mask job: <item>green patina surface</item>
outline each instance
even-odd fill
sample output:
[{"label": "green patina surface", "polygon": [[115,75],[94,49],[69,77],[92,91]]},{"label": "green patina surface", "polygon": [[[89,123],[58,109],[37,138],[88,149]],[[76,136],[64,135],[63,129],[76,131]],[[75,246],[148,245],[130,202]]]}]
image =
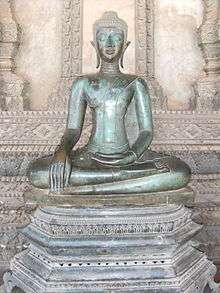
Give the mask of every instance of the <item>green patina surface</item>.
[{"label": "green patina surface", "polygon": [[[128,194],[127,198],[120,196],[122,201],[126,202],[130,198],[140,193],[149,193],[148,198],[141,196],[144,201],[162,203],[167,202],[167,196],[155,193],[164,191],[180,189],[187,185],[190,177],[190,169],[184,162],[175,157],[157,153],[148,149],[153,138],[153,129],[151,105],[148,86],[145,80],[135,75],[124,74],[121,70],[123,66],[123,59],[124,53],[129,44],[127,40],[127,24],[119,18],[115,12],[106,12],[101,19],[94,24],[94,40],[93,44],[97,53],[97,73],[78,77],[73,83],[69,103],[66,130],[61,141],[54,154],[34,161],[30,167],[29,174],[30,181],[36,188],[49,189],[53,192],[58,193],[62,192],[66,187],[71,188],[71,193],[76,201],[77,195],[87,195],[90,202],[90,194],[103,196],[105,194]],[[72,150],[80,138],[87,108],[92,111],[92,128],[88,143],[81,149]],[[173,201],[175,196],[170,196],[168,200]],[[137,126],[136,130],[133,125]]]},{"label": "green patina surface", "polygon": [[60,206],[79,207],[86,206],[84,207],[124,206],[157,206],[161,204],[183,204],[186,206],[192,206],[194,201],[194,195],[193,191],[189,188],[184,188],[177,191],[158,192],[154,193],[138,194],[123,194],[107,195],[103,194],[94,196],[95,195],[72,195],[71,190],[66,189],[64,194],[53,194],[46,190],[41,190],[37,189],[29,191],[27,191],[24,195],[25,202],[28,204],[35,204],[43,206]]}]

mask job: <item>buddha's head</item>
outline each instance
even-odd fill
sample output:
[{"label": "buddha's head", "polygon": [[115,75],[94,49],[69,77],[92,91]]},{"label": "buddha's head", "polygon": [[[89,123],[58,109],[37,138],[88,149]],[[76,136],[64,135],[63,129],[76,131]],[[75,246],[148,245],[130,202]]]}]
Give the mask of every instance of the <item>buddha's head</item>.
[{"label": "buddha's head", "polygon": [[119,18],[116,12],[112,11],[109,11],[104,13],[102,17],[95,22],[93,28],[94,39],[93,46],[96,48],[98,60],[97,68],[99,66],[101,58],[103,61],[111,63],[119,61],[121,58],[121,65],[123,68],[123,55],[130,42],[127,42],[127,25],[125,21]]}]

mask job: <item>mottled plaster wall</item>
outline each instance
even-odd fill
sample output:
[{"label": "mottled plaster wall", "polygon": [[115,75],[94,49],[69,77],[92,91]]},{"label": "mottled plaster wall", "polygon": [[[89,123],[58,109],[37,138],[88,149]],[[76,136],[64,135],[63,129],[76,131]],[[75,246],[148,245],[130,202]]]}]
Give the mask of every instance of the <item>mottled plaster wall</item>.
[{"label": "mottled plaster wall", "polygon": [[62,0],[52,0],[48,1],[42,0],[13,0],[13,6],[17,20],[21,27],[21,42],[16,59],[17,71],[28,83],[25,89],[26,95],[29,99],[29,103],[30,109],[38,110],[41,109],[46,109],[48,97],[56,86],[60,78],[61,72],[61,52],[62,12]]},{"label": "mottled plaster wall", "polygon": [[[155,33],[154,37],[155,51],[155,71],[156,77],[162,87],[164,94],[167,98],[169,109],[190,109],[191,103],[194,97],[193,84],[198,78],[203,67],[204,63],[200,48],[199,50],[196,31],[202,21],[203,9],[202,0],[182,1],[184,0],[155,0]],[[48,1],[40,0],[14,0],[13,3],[14,14],[22,29],[21,34],[21,44],[16,59],[17,71],[27,82],[25,89],[25,95],[29,103],[30,109],[38,110],[47,108],[47,102],[52,92],[56,92],[61,72],[61,68],[62,40],[61,36],[62,30],[62,16],[63,0],[52,0]],[[135,73],[135,0],[114,0],[110,1],[94,0],[84,0],[83,3],[82,19],[83,23],[83,53],[82,58],[83,64],[82,69],[83,73],[95,72],[96,56],[95,52],[90,43],[92,39],[92,25],[96,19],[100,17],[105,10],[114,10],[128,23],[129,29],[128,39],[132,42],[126,53],[124,61],[125,72]]]},{"label": "mottled plaster wall", "polygon": [[204,64],[201,51],[198,46],[197,31],[198,27],[201,25],[203,16],[203,8],[201,0],[179,1],[181,0],[155,0],[155,70],[156,76],[161,86],[168,101],[168,108],[173,110],[182,109],[189,110],[194,96],[193,85],[202,71]]}]

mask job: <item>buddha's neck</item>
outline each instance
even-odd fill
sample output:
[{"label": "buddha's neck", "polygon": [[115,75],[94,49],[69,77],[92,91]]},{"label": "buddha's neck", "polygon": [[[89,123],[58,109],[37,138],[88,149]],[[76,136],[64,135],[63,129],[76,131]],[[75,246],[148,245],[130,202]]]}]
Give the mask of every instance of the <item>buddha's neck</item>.
[{"label": "buddha's neck", "polygon": [[111,63],[106,62],[102,60],[100,69],[100,73],[105,74],[116,74],[121,73],[119,65],[119,62],[118,61]]}]

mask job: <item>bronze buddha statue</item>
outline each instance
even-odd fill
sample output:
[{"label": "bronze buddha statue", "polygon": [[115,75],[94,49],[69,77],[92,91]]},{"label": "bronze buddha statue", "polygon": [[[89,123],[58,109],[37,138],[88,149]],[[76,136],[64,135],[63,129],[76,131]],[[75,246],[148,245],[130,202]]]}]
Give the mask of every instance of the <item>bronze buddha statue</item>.
[{"label": "bronze buddha statue", "polygon": [[[153,136],[152,117],[148,87],[145,81],[137,76],[122,73],[120,69],[123,65],[123,55],[129,44],[127,40],[127,24],[117,16],[117,12],[106,12],[94,25],[94,40],[93,44],[97,53],[97,67],[99,71],[93,74],[78,77],[73,83],[68,108],[68,117],[66,129],[60,144],[53,155],[35,161],[30,165],[29,176],[30,182],[37,188],[49,188],[53,192],[58,193],[71,186],[73,194],[95,194],[144,193],[180,189],[188,183],[190,176],[190,168],[178,158],[153,152],[149,149]],[[135,110],[138,123],[139,131],[136,141],[131,145],[128,138],[125,123],[125,117],[128,113],[128,108],[132,101],[135,105]],[[87,107],[91,108],[92,116],[92,129],[89,141],[83,148],[72,151],[80,137]]]}]

